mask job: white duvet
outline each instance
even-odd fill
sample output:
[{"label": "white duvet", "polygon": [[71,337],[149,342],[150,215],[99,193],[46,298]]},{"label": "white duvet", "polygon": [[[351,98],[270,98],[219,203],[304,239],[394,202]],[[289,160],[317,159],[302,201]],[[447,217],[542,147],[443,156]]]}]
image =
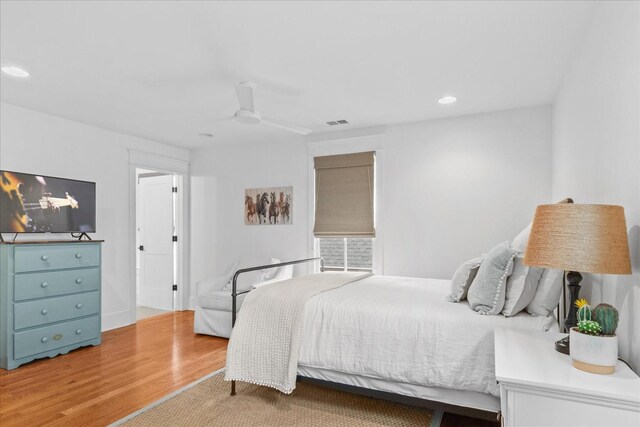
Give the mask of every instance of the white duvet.
[{"label": "white duvet", "polygon": [[306,304],[299,355],[299,365],[418,385],[435,386],[488,393],[498,397],[499,391],[495,378],[494,361],[494,327],[503,327],[540,331],[558,328],[554,317],[532,317],[525,312],[510,318],[500,316],[482,316],[470,309],[467,302],[453,303],[444,300],[449,291],[449,280],[444,280],[381,276],[373,276],[314,296]]}]

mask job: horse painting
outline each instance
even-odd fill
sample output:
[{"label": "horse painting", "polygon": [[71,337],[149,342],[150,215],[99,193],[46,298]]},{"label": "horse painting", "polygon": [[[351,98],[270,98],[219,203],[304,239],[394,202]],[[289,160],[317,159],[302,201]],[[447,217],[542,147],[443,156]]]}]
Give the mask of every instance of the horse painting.
[{"label": "horse painting", "polygon": [[281,211],[282,221],[284,223],[290,223],[290,201],[291,195],[287,195]]},{"label": "horse painting", "polygon": [[272,225],[281,224],[292,224],[292,219],[291,215],[293,187],[277,187],[273,188],[254,188],[245,190],[244,217],[244,221],[246,225],[263,224],[268,224]]},{"label": "horse painting", "polygon": [[283,191],[279,192],[279,199],[276,204],[277,204],[277,208],[280,216],[279,220],[280,222],[284,222],[283,210],[285,202],[285,195]]},{"label": "horse painting", "polygon": [[[269,207],[269,223],[272,224],[277,224],[278,222],[278,207],[276,201],[276,196],[275,192],[270,192],[271,200]],[[273,217],[273,222],[272,220]]]},{"label": "horse painting", "polygon": [[255,219],[257,211],[256,209],[256,205],[253,201],[252,197],[250,196],[245,196],[245,205],[246,223],[253,223]]},{"label": "horse painting", "polygon": [[258,223],[260,224],[264,222],[265,223],[267,222],[268,204],[268,195],[265,191],[261,196],[257,205]]}]

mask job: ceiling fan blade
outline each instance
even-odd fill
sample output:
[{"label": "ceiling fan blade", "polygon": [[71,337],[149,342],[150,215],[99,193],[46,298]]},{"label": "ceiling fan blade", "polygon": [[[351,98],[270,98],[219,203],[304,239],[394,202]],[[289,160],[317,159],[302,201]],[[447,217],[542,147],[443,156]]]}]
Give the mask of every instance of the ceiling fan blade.
[{"label": "ceiling fan blade", "polygon": [[236,92],[240,109],[247,110],[255,113],[254,98],[254,92],[255,84],[248,82],[240,82],[235,85]]},{"label": "ceiling fan blade", "polygon": [[301,126],[276,120],[269,118],[262,117],[261,122],[267,125],[279,128],[297,133],[302,135],[306,135],[311,134],[312,130]]}]

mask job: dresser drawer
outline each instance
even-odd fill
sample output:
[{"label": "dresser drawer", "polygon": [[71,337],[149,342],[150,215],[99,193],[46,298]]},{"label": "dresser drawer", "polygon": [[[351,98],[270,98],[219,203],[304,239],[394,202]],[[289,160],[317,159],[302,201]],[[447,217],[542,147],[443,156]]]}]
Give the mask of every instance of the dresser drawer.
[{"label": "dresser drawer", "polygon": [[98,266],[100,261],[99,246],[94,244],[66,244],[64,245],[26,245],[15,248],[14,259],[14,272],[19,273],[33,271],[43,271],[83,267]]},{"label": "dresser drawer", "polygon": [[50,272],[36,273],[18,274],[14,276],[14,301],[62,295],[86,291],[98,290],[100,286],[100,268],[88,268],[84,269],[67,270]]},{"label": "dresser drawer", "polygon": [[93,292],[83,293],[18,303],[14,304],[14,330],[16,330],[67,320],[99,313],[100,305],[99,292]]},{"label": "dresser drawer", "polygon": [[26,331],[14,333],[14,358],[17,359],[49,351],[99,337],[100,331],[100,323],[98,315],[93,317],[71,321]]}]

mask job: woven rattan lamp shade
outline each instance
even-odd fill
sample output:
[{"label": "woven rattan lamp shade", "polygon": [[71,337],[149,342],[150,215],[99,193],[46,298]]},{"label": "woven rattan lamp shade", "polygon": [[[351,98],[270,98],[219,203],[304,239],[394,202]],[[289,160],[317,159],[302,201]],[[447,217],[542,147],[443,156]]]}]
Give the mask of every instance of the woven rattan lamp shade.
[{"label": "woven rattan lamp shade", "polygon": [[542,205],[537,207],[524,260],[526,265],[573,271],[608,274],[631,274],[629,248],[623,207],[610,205],[562,204]]}]

